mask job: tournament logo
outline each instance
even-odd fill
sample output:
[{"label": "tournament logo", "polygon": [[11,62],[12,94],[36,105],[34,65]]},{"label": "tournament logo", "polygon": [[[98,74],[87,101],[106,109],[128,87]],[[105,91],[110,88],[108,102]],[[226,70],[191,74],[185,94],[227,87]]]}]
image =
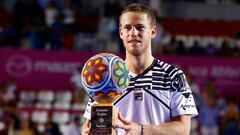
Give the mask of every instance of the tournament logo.
[{"label": "tournament logo", "polygon": [[30,58],[26,56],[22,55],[14,55],[10,57],[9,58],[7,61],[6,65],[6,69],[7,73],[13,76],[18,77],[22,77],[27,75],[31,72],[32,68],[32,64]]}]

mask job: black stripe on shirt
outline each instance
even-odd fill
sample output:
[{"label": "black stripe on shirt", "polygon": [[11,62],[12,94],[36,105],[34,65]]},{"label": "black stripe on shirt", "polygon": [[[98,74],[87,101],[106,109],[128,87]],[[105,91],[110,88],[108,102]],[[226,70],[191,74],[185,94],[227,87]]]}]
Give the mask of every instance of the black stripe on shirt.
[{"label": "black stripe on shirt", "polygon": [[151,95],[160,102],[167,108],[170,110],[170,107],[164,102],[159,98],[148,90],[144,88],[145,91]]},{"label": "black stripe on shirt", "polygon": [[127,90],[127,92],[118,99],[116,99],[118,100],[113,103],[115,105],[122,99],[130,93],[133,89],[131,90]]}]

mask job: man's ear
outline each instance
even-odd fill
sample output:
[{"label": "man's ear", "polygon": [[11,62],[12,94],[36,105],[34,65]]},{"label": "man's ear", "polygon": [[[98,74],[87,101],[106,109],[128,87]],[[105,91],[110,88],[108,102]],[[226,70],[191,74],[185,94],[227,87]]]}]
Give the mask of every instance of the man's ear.
[{"label": "man's ear", "polygon": [[154,38],[156,37],[157,31],[157,27],[155,26],[153,26],[152,29],[151,37]]},{"label": "man's ear", "polygon": [[122,30],[120,25],[119,30],[119,35],[122,40],[122,34],[123,36]]}]

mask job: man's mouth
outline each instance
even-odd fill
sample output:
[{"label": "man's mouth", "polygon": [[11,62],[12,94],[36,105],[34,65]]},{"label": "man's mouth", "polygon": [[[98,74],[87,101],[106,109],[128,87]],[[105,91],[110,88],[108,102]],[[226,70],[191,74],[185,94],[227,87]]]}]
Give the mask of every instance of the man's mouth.
[{"label": "man's mouth", "polygon": [[140,43],[142,41],[135,39],[131,39],[133,40],[129,40],[128,43]]}]

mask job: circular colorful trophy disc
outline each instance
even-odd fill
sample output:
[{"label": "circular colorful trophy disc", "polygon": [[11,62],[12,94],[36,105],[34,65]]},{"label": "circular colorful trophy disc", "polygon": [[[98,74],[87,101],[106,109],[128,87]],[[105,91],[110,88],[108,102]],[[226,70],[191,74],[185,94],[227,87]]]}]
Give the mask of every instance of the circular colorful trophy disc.
[{"label": "circular colorful trophy disc", "polygon": [[123,94],[129,84],[130,77],[129,75],[129,71],[124,61],[119,57],[113,54],[107,53],[100,53],[90,58],[85,64],[82,71],[82,83],[84,88],[88,95],[94,99],[96,101],[101,104],[108,104],[113,102]]}]

